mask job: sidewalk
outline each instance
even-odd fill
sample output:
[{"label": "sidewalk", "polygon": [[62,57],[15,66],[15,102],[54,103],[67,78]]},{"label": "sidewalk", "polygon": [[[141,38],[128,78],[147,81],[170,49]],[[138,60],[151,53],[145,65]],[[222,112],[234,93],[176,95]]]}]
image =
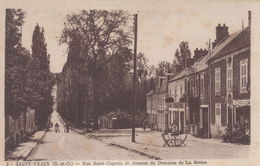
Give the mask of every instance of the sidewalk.
[{"label": "sidewalk", "polygon": [[6,155],[5,160],[26,160],[29,155],[36,149],[37,145],[38,144],[40,143],[44,136],[46,132],[45,130],[41,131],[38,131],[36,132],[25,142],[20,143],[19,146],[14,149]]},{"label": "sidewalk", "polygon": [[107,143],[119,146],[125,148],[138,151],[152,156],[156,156],[162,159],[200,159],[204,158],[211,159],[236,158],[243,158],[249,156],[250,149],[250,145],[241,145],[226,143],[221,143],[221,140],[217,139],[202,139],[189,135],[185,143],[188,147],[163,147],[164,143],[161,136],[161,132],[153,131],[141,131],[141,130],[136,133],[136,143],[131,142],[131,135],[129,131],[122,132],[111,132],[102,130],[99,132],[87,134],[88,135],[93,136]]}]

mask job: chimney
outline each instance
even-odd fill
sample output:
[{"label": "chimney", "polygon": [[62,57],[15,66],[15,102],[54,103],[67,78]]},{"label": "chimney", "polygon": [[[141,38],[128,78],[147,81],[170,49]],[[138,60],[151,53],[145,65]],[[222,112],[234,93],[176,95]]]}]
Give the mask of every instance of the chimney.
[{"label": "chimney", "polygon": [[161,88],[163,83],[164,77],[160,76],[158,78],[159,88]]},{"label": "chimney", "polygon": [[223,26],[219,24],[218,25],[216,28],[216,42],[215,40],[216,44],[216,45],[221,41],[227,36],[229,35],[228,28],[224,23]]},{"label": "chimney", "polygon": [[251,11],[248,11],[248,26],[251,27]]},{"label": "chimney", "polygon": [[201,58],[202,57],[207,55],[208,54],[208,50],[206,49],[200,49],[196,48],[194,51],[194,59],[195,61]]}]

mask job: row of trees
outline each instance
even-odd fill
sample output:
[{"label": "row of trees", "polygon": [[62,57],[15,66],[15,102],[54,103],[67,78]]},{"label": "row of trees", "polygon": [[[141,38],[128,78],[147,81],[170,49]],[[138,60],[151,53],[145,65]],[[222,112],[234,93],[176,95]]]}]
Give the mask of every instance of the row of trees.
[{"label": "row of trees", "polygon": [[[98,116],[116,109],[129,112],[132,111],[133,99],[133,93],[132,89],[133,83],[132,76],[133,70],[133,57],[132,42],[133,36],[132,17],[126,11],[114,11],[94,10],[86,11],[84,10],[77,13],[67,15],[62,34],[59,41],[68,45],[68,57],[62,72],[59,77],[58,88],[58,111],[62,113],[67,119],[76,124],[81,125],[83,121],[87,121],[91,118],[97,119]],[[187,42],[180,43],[180,51],[176,50],[175,56],[177,60],[173,63],[161,62],[158,67],[148,66],[147,59],[143,53],[138,53],[137,58],[137,109],[144,113],[146,105],[145,94],[153,88],[153,79],[149,79],[155,72],[159,75],[164,75],[165,71],[180,72],[184,67],[186,60],[190,55]]]},{"label": "row of trees", "polygon": [[33,33],[32,46],[32,53],[28,50],[22,46],[21,38],[22,36],[22,27],[26,13],[20,9],[6,9],[6,17],[5,50],[5,113],[6,117],[11,116],[15,119],[19,117],[20,113],[27,110],[27,108],[31,108],[36,110],[36,119],[38,123],[39,127],[44,126],[47,118],[52,109],[52,98],[51,93],[53,82],[52,75],[49,69],[49,55],[47,55],[46,43],[44,37],[44,30],[37,25]]}]

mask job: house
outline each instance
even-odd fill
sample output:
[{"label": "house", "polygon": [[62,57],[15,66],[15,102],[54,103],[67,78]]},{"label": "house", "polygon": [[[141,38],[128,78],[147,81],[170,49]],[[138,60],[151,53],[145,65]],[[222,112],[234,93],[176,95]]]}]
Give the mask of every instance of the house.
[{"label": "house", "polygon": [[169,103],[169,112],[171,116],[171,122],[176,122],[180,132],[185,132],[183,131],[189,132],[193,135],[203,137],[208,137],[209,130],[208,126],[209,120],[208,116],[209,112],[208,107],[208,90],[206,85],[208,84],[207,66],[206,62],[209,57],[208,51],[204,49],[195,49],[194,52],[194,58],[187,59],[187,68],[169,81],[169,89],[168,93],[173,97],[174,103]]},{"label": "house", "polygon": [[146,111],[147,115],[147,119],[148,125],[150,128],[153,128],[153,124],[155,123],[154,120],[156,116],[156,114],[153,114],[152,111],[152,98],[153,92],[154,90],[152,89],[151,91],[146,94],[146,107],[147,113]]},{"label": "house", "polygon": [[158,130],[161,131],[166,131],[168,126],[167,125],[167,118],[168,120],[167,113],[165,100],[167,97],[167,89],[168,83],[166,77],[159,77],[159,81],[158,86],[159,84],[158,93],[158,101],[157,118],[157,122]]},{"label": "house", "polygon": [[[176,122],[180,131],[182,132],[185,125],[189,126],[189,130],[192,135],[204,138],[215,137],[221,132],[223,133],[227,125],[228,116],[225,110],[230,109],[229,114],[229,123],[237,123],[239,118],[239,123],[244,123],[248,121],[250,116],[249,97],[249,74],[250,36],[250,32],[248,27],[232,34],[228,34],[228,28],[225,24],[221,25],[219,24],[216,28],[216,40],[213,44],[213,49],[208,52],[202,49],[196,49],[194,52],[194,58],[187,60],[187,68],[169,81],[168,95],[174,99],[174,103],[169,103],[169,123]],[[222,111],[216,114],[215,109]],[[228,103],[232,103],[232,106],[227,107]],[[230,111],[233,106],[236,111]],[[234,89],[230,88],[234,83]]]},{"label": "house", "polygon": [[165,100],[167,97],[167,87],[168,85],[166,77],[158,77],[158,79],[157,83],[153,89],[149,92],[146,94],[147,106],[148,123],[150,127],[151,128],[155,130],[163,131],[167,130],[167,112]]},{"label": "house", "polygon": [[168,93],[169,97],[173,98],[173,102],[169,102],[168,105],[169,115],[168,125],[170,125],[174,122],[180,132],[184,132],[185,119],[188,119],[184,117],[187,113],[185,107],[186,104],[182,99],[185,93],[185,79],[178,79],[179,77],[176,78],[169,81],[168,89]]},{"label": "house", "polygon": [[[249,11],[249,26],[235,33],[231,34],[226,33],[226,34],[221,41],[216,42],[216,47],[220,47],[222,51],[219,51],[211,56],[211,57],[208,61],[209,66],[210,84],[210,96],[211,124],[210,126],[211,130],[211,134],[213,137],[217,137],[224,132],[225,128],[230,124],[232,128],[236,124],[246,125],[246,124],[250,123],[250,30],[251,14]],[[223,27],[221,30],[225,30]]]}]

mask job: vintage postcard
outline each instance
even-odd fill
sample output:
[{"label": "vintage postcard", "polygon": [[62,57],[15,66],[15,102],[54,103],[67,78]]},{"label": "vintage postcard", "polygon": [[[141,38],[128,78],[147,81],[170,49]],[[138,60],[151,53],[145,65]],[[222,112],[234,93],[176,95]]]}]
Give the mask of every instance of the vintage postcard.
[{"label": "vintage postcard", "polygon": [[241,165],[258,166],[259,144],[259,111],[257,111],[259,86],[259,39],[260,1],[179,1],[161,0],[121,1],[117,0],[105,1],[82,0],[78,1],[20,1],[16,0],[8,1],[1,0],[1,58],[1,160],[0,165],[21,166],[113,166],[188,165],[192,166],[211,165]]}]

